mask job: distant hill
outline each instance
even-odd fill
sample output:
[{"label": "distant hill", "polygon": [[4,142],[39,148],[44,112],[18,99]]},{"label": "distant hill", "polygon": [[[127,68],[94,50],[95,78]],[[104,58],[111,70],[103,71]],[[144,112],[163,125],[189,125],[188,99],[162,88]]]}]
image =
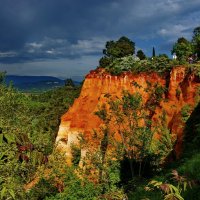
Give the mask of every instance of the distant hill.
[{"label": "distant hill", "polygon": [[[64,86],[65,82],[64,80],[55,77],[47,76],[23,76],[11,75],[7,75],[6,78],[6,84],[8,84],[11,82],[13,83],[14,87],[22,91],[31,92],[35,91],[36,92],[49,90],[54,88]],[[80,83],[81,82],[73,81],[75,85],[79,85]]]}]

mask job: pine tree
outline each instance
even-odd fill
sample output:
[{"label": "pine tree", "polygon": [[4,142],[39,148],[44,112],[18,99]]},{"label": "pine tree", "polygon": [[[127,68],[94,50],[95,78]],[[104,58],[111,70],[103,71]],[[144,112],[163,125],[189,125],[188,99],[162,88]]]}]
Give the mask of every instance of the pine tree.
[{"label": "pine tree", "polygon": [[152,57],[153,57],[157,56],[155,54],[155,48],[153,47],[152,53]]}]

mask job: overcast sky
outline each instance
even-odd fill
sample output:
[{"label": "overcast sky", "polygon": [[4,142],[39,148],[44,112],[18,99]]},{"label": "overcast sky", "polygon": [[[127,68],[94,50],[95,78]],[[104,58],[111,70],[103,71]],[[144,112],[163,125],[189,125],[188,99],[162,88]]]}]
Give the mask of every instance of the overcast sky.
[{"label": "overcast sky", "polygon": [[190,40],[192,36],[192,32],[195,27],[200,26],[200,0],[0,0],[0,71],[7,71],[7,74],[26,75],[48,75],[60,77],[64,77],[83,76],[98,65],[98,61],[102,55],[102,51],[107,40],[117,40],[122,36],[126,36],[136,43],[136,50],[141,49],[149,56],[152,54],[152,47],[155,46],[156,54],[165,53],[169,55],[173,44],[178,38],[183,36]]}]

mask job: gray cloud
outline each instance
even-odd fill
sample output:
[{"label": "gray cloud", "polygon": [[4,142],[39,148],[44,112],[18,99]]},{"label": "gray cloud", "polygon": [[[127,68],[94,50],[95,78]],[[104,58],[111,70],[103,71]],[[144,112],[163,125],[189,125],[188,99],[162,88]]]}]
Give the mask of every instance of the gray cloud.
[{"label": "gray cloud", "polygon": [[19,62],[23,61],[24,58],[27,61],[34,60],[53,59],[68,58],[73,59],[88,55],[98,55],[100,56],[105,45],[105,42],[109,39],[105,38],[96,37],[89,39],[82,39],[84,40],[79,39],[73,43],[67,40],[68,39],[52,38],[46,37],[42,40],[41,40],[30,42],[25,43],[23,48],[21,49],[17,52],[12,51],[4,52],[0,52],[0,58],[4,59],[5,61],[16,62],[15,60],[19,57]]}]

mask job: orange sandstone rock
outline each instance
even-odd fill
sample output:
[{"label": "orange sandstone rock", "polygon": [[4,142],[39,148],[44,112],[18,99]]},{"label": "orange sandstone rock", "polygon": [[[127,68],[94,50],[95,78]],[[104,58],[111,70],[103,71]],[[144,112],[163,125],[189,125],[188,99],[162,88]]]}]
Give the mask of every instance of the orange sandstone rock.
[{"label": "orange sandstone rock", "polygon": [[[101,69],[93,70],[87,75],[83,85],[81,93],[78,99],[76,99],[72,107],[69,109],[67,113],[62,116],[60,127],[56,140],[57,145],[57,149],[65,153],[67,161],[70,164],[72,156],[71,149],[71,144],[79,144],[78,134],[82,134],[86,140],[91,141],[91,145],[95,145],[92,142],[92,135],[94,130],[97,130],[102,123],[100,119],[94,114],[98,109],[100,105],[104,104],[107,100],[106,95],[121,97],[124,89],[131,93],[138,92],[143,96],[143,104],[152,97],[145,90],[148,86],[147,82],[153,85],[157,83],[163,87],[168,86],[168,92],[164,95],[162,100],[156,108],[152,118],[153,122],[156,123],[159,119],[160,114],[165,110],[167,125],[171,132],[176,134],[178,139],[175,148],[176,156],[179,157],[182,148],[183,136],[183,130],[184,124],[181,117],[181,109],[188,104],[194,109],[197,92],[197,89],[200,85],[199,79],[193,74],[186,73],[186,68],[181,66],[173,69],[172,70],[168,79],[155,73],[148,73],[132,74],[128,72],[118,76],[112,76]],[[81,149],[81,158],[85,156],[87,149]],[[134,86],[136,82],[140,87]]]}]

